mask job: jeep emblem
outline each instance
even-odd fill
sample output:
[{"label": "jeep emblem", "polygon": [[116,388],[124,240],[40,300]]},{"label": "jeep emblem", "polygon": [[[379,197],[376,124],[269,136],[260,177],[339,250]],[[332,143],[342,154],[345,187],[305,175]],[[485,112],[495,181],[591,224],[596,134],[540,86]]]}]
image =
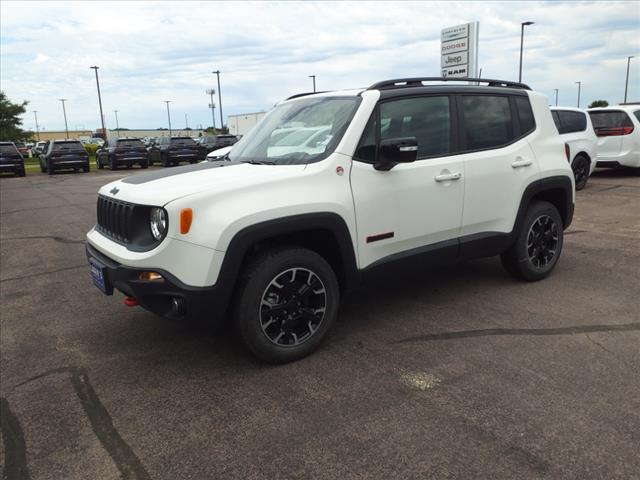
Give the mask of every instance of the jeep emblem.
[{"label": "jeep emblem", "polygon": [[112,195],[116,195],[120,190],[116,187],[115,187],[111,189],[110,192]]}]

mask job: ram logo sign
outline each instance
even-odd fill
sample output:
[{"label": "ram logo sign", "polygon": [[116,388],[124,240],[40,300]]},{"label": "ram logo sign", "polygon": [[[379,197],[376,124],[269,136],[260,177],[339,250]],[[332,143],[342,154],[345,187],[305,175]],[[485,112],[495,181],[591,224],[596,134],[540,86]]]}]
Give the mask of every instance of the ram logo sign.
[{"label": "ram logo sign", "polygon": [[455,78],[460,78],[477,77],[477,71],[478,41],[479,21],[447,28],[441,30],[441,67],[442,77]]}]

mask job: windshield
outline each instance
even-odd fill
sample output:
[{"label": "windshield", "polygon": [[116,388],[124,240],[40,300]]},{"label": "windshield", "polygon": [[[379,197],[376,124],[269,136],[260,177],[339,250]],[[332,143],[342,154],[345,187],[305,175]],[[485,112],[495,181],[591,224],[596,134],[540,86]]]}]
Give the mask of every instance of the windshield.
[{"label": "windshield", "polygon": [[360,101],[360,97],[308,97],[280,104],[265,116],[261,122],[234,147],[228,156],[232,161],[265,163],[282,165],[305,164],[321,160],[334,150],[350,122]]}]

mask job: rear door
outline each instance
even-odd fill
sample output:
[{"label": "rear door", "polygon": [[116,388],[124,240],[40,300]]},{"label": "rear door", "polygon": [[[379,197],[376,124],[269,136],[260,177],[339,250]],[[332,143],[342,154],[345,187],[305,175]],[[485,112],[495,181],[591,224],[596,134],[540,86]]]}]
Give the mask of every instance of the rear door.
[{"label": "rear door", "polygon": [[519,203],[526,186],[539,177],[539,168],[535,160],[535,156],[526,138],[528,134],[535,130],[535,122],[528,96],[517,96],[493,94],[462,94],[457,97],[460,122],[460,140],[466,175],[465,195],[461,237],[463,248],[466,241],[507,233],[512,230]]}]

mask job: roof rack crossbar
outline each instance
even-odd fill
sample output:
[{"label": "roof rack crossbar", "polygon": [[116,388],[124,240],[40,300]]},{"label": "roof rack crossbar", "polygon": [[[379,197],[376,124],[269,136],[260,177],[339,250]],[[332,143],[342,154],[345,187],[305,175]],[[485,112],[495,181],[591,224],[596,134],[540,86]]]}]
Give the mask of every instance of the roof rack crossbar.
[{"label": "roof rack crossbar", "polygon": [[406,78],[387,80],[376,83],[367,88],[368,90],[379,89],[399,88],[406,87],[424,86],[422,82],[449,82],[453,81],[460,82],[466,82],[485,83],[490,87],[507,87],[531,90],[529,86],[523,83],[503,80],[480,78],[462,78],[440,77],[413,77],[411,78]]}]

